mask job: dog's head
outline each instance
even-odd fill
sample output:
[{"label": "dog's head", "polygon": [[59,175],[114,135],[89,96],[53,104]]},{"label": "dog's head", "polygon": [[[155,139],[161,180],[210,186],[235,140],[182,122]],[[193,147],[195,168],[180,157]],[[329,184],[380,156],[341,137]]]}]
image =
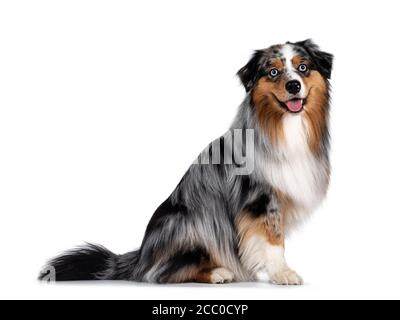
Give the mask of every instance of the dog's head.
[{"label": "dog's head", "polygon": [[316,153],[320,151],[328,136],[328,127],[327,123],[329,111],[329,79],[331,74],[333,55],[319,50],[318,46],[311,40],[306,40],[299,42],[272,46],[266,49],[256,51],[250,60],[243,68],[239,70],[238,74],[246,90],[250,94],[251,104],[254,108],[260,127],[264,129],[269,136],[271,143],[279,143],[291,138],[285,136],[283,127],[284,120],[292,116],[299,116],[306,121],[308,129],[307,135],[310,149]]},{"label": "dog's head", "polygon": [[250,60],[243,68],[239,70],[238,74],[247,92],[252,92],[253,103],[259,103],[267,97],[271,100],[270,106],[278,106],[286,111],[297,113],[302,111],[307,103],[309,95],[313,92],[323,94],[324,88],[331,74],[333,55],[319,50],[318,46],[311,40],[306,40],[299,42],[272,46],[266,49],[256,51]]}]

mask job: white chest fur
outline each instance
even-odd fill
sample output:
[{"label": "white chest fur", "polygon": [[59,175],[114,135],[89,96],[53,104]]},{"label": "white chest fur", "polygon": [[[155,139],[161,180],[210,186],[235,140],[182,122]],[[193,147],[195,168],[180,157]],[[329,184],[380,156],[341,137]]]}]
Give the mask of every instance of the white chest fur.
[{"label": "white chest fur", "polygon": [[268,158],[265,164],[265,173],[267,181],[275,188],[288,195],[294,201],[297,212],[296,215],[303,214],[303,211],[309,212],[320,204],[326,193],[329,178],[327,165],[323,161],[319,160],[311,153],[308,143],[308,126],[306,120],[300,115],[287,114],[283,120],[283,127],[285,138],[285,143],[281,145],[275,150],[275,154]]}]

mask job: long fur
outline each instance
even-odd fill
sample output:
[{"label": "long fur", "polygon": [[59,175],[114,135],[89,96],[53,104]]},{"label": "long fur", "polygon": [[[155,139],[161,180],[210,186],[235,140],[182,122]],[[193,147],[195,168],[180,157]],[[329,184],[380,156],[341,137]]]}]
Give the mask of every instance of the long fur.
[{"label": "long fur", "polygon": [[[277,116],[275,127],[266,129],[257,108],[264,112],[263,103],[269,108],[271,103],[261,97],[258,105],[256,93],[266,75],[264,71],[272,57],[278,57],[283,45],[257,51],[248,64],[239,71],[239,75],[247,92],[246,96],[231,127],[226,134],[209,145],[199,156],[198,161],[191,166],[169,198],[160,205],[149,222],[142,244],[138,250],[122,255],[116,255],[101,246],[89,245],[75,249],[51,260],[48,264],[56,269],[56,281],[71,280],[126,280],[164,283],[193,281],[214,282],[216,274],[211,271],[221,267],[230,270],[235,281],[254,280],[257,272],[266,268],[271,271],[276,265],[262,261],[279,254],[284,242],[280,236],[299,222],[320,203],[326,192],[329,180],[329,134],[328,130],[329,104],[329,79],[333,56],[322,52],[311,40],[286,45],[310,61],[310,68],[324,79],[319,85],[327,90],[313,93],[322,109],[306,117],[306,113],[294,116],[285,110],[276,109],[279,115],[266,114],[267,120]],[[236,129],[244,130],[251,129],[254,134],[254,154],[250,160],[254,162],[254,170],[246,175],[237,175],[239,165],[233,161],[226,161],[226,156],[244,147],[232,138]],[[278,126],[286,140],[278,145],[271,138],[271,130],[276,130],[279,137]],[[210,159],[217,151],[220,163],[200,164],[205,159]],[[260,236],[265,225],[267,230],[267,236]],[[315,145],[312,149],[309,143],[312,138]],[[318,121],[318,131],[312,131]],[[43,273],[39,277],[43,280],[47,274]],[[306,108],[310,113],[313,108]]]}]

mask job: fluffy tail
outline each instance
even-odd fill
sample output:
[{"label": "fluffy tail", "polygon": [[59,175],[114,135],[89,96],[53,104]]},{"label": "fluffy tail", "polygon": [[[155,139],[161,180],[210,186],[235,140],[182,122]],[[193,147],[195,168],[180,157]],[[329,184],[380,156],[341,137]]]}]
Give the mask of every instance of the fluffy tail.
[{"label": "fluffy tail", "polygon": [[70,250],[51,260],[39,275],[39,280],[48,281],[63,281],[86,280],[134,280],[134,270],[138,260],[139,255],[138,251],[131,252],[123,255],[116,255],[102,246],[90,244]]}]

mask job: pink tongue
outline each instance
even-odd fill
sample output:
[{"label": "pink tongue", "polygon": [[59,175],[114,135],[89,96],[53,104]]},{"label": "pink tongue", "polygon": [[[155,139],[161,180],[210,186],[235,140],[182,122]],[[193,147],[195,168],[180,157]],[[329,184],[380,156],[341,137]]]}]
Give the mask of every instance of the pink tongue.
[{"label": "pink tongue", "polygon": [[302,106],[302,101],[301,99],[297,99],[295,100],[291,100],[286,102],[286,105],[289,110],[293,112],[297,112],[301,110]]}]

